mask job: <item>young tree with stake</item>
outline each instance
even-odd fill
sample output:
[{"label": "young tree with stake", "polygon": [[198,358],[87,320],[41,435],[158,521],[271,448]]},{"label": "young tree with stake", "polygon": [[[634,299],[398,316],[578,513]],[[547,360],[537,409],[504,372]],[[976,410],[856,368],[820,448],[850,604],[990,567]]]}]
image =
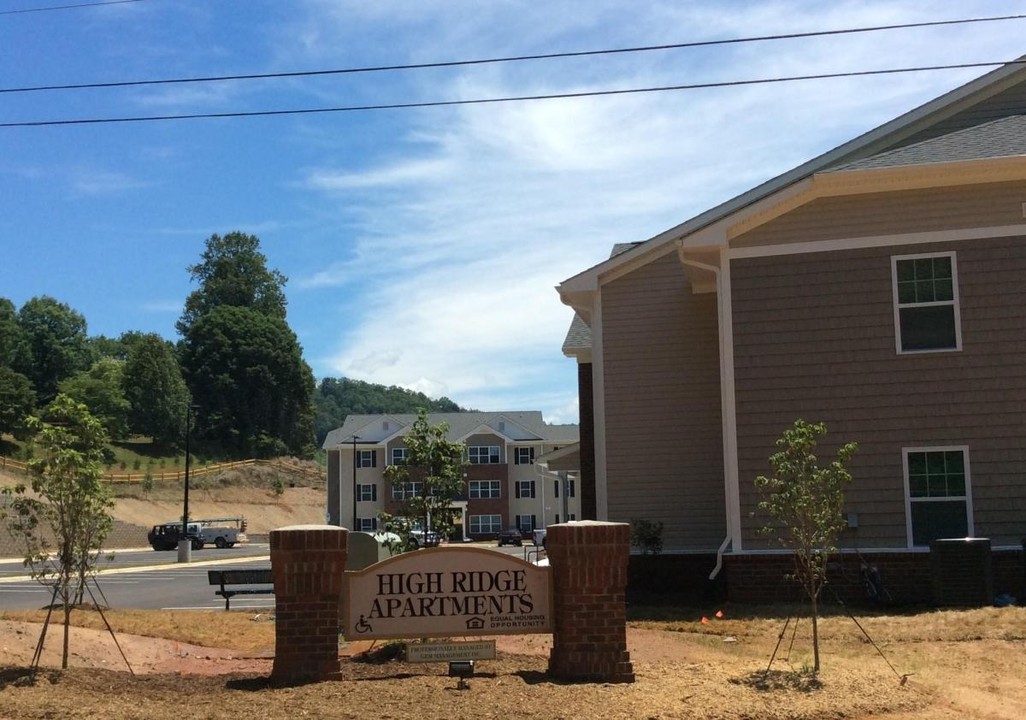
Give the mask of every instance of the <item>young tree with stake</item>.
[{"label": "young tree with stake", "polygon": [[37,581],[53,589],[54,597],[63,609],[64,625],[62,668],[68,668],[70,616],[72,606],[81,602],[87,578],[95,572],[99,552],[113,524],[111,513],[114,502],[110,490],[102,481],[102,451],[107,441],[107,434],[101,422],[92,416],[86,407],[61,393],[46,409],[43,419],[31,416],[26,423],[35,434],[34,443],[39,457],[30,462],[32,496],[24,485],[2,489],[12,498],[5,517],[11,534],[21,540],[25,549],[25,564]]},{"label": "young tree with stake", "polygon": [[851,442],[839,448],[836,459],[823,469],[818,466],[815,452],[818,439],[828,431],[823,423],[812,424],[800,419],[775,442],[778,449],[768,460],[774,471],[772,477],[758,476],[754,482],[764,498],[757,505],[771,517],[772,524],[761,529],[762,534],[775,535],[779,543],[793,552],[794,578],[810,601],[813,632],[814,674],[820,671],[818,624],[818,600],[826,579],[827,560],[830,554],[837,551],[836,539],[846,526],[842,511],[844,500],[843,488],[853,479],[845,467],[857,450],[857,443]]}]

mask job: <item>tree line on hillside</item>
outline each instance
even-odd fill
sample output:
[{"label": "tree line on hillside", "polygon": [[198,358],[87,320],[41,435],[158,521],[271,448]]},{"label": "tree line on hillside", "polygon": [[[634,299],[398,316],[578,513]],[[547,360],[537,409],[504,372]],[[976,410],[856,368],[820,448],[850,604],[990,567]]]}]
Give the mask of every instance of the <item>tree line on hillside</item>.
[{"label": "tree line on hillside", "polygon": [[192,441],[211,454],[231,458],[293,455],[309,457],[330,429],[339,426],[349,413],[415,412],[420,406],[432,411],[460,411],[459,407],[446,398],[434,401],[420,393],[345,379],[326,378],[317,385],[297,338],[286,320],[285,275],[268,267],[256,236],[235,232],[208,237],[199,262],[186,268],[198,286],[187,298],[176,328],[180,337],[173,343],[154,333],[124,332],[118,339],[88,335],[86,318],[67,304],[48,296],[34,296],[17,309],[10,299],[0,297],[0,434],[28,437],[30,416],[41,415],[62,394],[82,404],[100,421],[113,441],[141,435],[170,448],[180,447],[185,439],[188,412]]}]

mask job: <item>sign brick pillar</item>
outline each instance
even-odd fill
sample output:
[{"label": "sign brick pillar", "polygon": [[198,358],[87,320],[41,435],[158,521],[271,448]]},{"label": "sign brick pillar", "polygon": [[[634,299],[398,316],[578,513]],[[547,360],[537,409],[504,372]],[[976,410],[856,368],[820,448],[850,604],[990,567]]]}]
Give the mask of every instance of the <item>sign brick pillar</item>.
[{"label": "sign brick pillar", "polygon": [[322,525],[303,525],[272,530],[270,534],[270,551],[275,593],[276,623],[275,629],[276,645],[271,677],[274,681],[289,684],[340,678],[339,639],[340,598],[347,555],[348,530],[339,527]]},{"label": "sign brick pillar", "polygon": [[626,643],[626,592],[630,531],[628,524],[591,521],[581,521],[550,526],[547,531],[546,548],[553,575],[553,644],[549,661],[549,673],[557,678],[567,680],[627,683],[636,680]]}]

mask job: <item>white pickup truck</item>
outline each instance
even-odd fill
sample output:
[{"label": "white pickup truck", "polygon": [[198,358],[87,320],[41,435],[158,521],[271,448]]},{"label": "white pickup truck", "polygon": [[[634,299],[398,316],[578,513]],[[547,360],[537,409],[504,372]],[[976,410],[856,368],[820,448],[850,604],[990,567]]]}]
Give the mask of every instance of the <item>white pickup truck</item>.
[{"label": "white pickup truck", "polygon": [[[190,520],[187,524],[187,535],[191,540],[193,549],[201,549],[210,543],[218,548],[231,548],[237,543],[248,541],[245,532],[247,524],[245,518],[216,518],[201,520]],[[155,551],[175,550],[182,535],[182,522],[172,521],[161,525],[153,526],[148,535],[148,541]]]}]

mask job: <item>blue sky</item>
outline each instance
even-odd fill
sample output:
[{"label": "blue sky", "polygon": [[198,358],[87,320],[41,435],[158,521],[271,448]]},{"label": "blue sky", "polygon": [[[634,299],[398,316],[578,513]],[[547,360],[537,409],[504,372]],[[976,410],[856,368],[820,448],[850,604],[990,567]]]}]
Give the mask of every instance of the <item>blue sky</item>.
[{"label": "blue sky", "polygon": [[[306,115],[0,129],[0,294],[19,306],[34,295],[52,295],[85,315],[91,335],[153,330],[169,338],[191,285],[186,267],[198,260],[207,236],[239,230],[258,235],[270,266],[288,276],[289,320],[317,377],[347,377],[408,387],[482,410],[538,409],[552,422],[577,421],[576,365],[559,352],[572,312],[560,303],[553,286],[604,259],[614,243],[643,240],[983,73],[977,69],[564,100]],[[55,0],[5,0],[0,7],[0,88],[366,67],[650,45],[1021,13],[1022,2],[860,0],[856,2],[732,1],[308,0],[148,0],[48,12],[9,12],[72,3]],[[0,94],[0,122],[236,112],[454,100],[603,90],[957,63],[1008,61],[1026,53],[1026,20],[556,60],[318,77]]]}]

